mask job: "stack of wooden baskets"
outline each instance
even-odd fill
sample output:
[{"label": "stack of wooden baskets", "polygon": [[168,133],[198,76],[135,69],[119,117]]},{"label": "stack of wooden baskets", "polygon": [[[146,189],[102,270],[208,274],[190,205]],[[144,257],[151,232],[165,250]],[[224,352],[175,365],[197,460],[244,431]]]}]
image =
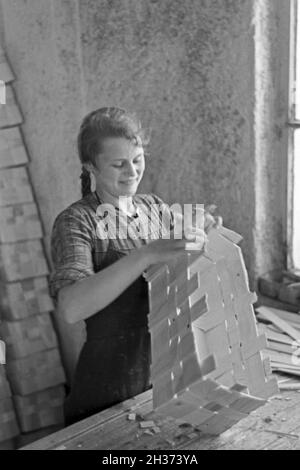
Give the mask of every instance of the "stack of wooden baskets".
[{"label": "stack of wooden baskets", "polygon": [[47,279],[48,267],[42,242],[42,227],[27,168],[28,158],[21,132],[22,116],[15,99],[12,84],[14,77],[2,49],[0,47],[0,79],[6,83],[6,104],[0,105],[0,320],[0,335],[2,350],[6,357],[0,367],[0,442],[11,438],[17,435],[55,424],[62,423],[63,419],[62,406],[64,395],[65,374],[62,365],[57,340],[50,313],[53,308],[52,300],[49,296]]}]

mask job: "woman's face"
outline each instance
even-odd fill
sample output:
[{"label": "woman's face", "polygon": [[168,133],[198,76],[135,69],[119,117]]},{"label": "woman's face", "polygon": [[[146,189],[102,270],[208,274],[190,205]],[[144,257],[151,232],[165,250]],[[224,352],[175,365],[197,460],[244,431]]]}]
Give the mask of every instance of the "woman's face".
[{"label": "woman's face", "polygon": [[125,196],[133,196],[136,192],[143,175],[145,167],[144,153],[142,145],[136,145],[135,142],[122,137],[111,137],[104,140],[102,146],[102,152],[97,157],[95,162],[97,167],[94,171],[97,189],[107,192],[114,197]]}]

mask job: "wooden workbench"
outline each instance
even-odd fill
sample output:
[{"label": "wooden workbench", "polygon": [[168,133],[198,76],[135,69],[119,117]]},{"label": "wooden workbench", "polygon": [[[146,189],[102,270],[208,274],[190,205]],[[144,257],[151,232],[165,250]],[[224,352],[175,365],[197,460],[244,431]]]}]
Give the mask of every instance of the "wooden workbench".
[{"label": "wooden workbench", "polygon": [[[171,450],[238,449],[300,449],[300,392],[284,392],[272,399],[264,406],[254,412],[246,419],[242,421],[218,437],[206,436],[190,427],[181,427],[172,420],[163,418],[152,411],[152,391],[148,391],[138,396],[48,436],[21,449],[24,450],[122,450],[126,449],[139,450]],[[128,413],[137,413],[137,419],[148,420],[153,420],[160,429],[159,433],[152,435],[147,434],[144,429],[141,429],[139,421],[128,421]],[[286,437],[285,432],[292,435]]]}]

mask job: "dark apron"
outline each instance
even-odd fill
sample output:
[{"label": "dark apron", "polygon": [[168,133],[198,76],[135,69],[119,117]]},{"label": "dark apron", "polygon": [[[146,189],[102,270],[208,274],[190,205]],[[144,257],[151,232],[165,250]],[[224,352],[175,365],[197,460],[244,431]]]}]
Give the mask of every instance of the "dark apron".
[{"label": "dark apron", "polygon": [[[65,424],[69,425],[143,392],[150,388],[150,363],[151,359],[150,336],[147,325],[148,303],[147,281],[141,276],[113,302],[101,311],[85,320],[87,332],[87,338],[80,355],[71,387],[71,391],[65,402]],[[114,260],[110,259],[109,264]]]}]

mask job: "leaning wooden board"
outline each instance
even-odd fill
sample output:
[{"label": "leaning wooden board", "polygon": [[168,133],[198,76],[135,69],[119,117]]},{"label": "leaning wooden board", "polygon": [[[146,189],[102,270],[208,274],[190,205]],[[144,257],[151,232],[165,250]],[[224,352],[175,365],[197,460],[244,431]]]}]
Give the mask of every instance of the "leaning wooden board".
[{"label": "leaning wooden board", "polygon": [[[238,449],[252,449],[279,448],[283,445],[287,448],[300,449],[300,438],[290,437],[285,434],[300,435],[300,407],[299,392],[285,392],[254,412],[247,418],[218,437],[206,436],[190,428],[182,428],[172,421],[166,420],[152,411],[152,392],[148,391],[140,395],[46,437],[27,446],[21,450],[114,450],[120,449],[167,450]],[[132,412],[142,416],[146,420],[153,420],[160,429],[160,433],[152,435],[146,434],[137,421],[128,421],[128,414]]]}]

